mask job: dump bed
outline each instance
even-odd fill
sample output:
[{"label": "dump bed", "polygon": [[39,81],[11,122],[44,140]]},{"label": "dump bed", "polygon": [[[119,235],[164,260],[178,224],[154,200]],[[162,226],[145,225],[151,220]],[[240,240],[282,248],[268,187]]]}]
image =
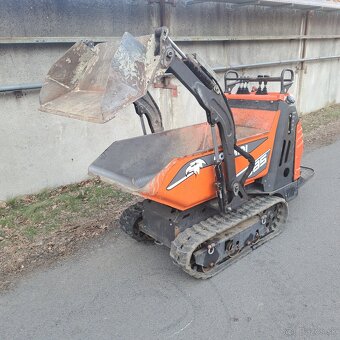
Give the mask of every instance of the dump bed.
[{"label": "dump bed", "polygon": [[[190,126],[124,140],[115,142],[104,151],[89,167],[89,174],[96,175],[107,181],[113,182],[121,186],[130,191],[139,191],[147,186],[149,182],[175,159],[190,156],[195,157],[195,154],[200,154],[204,152],[211,151],[213,148],[210,125],[206,123]],[[236,126],[236,133],[238,140],[264,133],[265,130],[252,127],[240,126]]]}]

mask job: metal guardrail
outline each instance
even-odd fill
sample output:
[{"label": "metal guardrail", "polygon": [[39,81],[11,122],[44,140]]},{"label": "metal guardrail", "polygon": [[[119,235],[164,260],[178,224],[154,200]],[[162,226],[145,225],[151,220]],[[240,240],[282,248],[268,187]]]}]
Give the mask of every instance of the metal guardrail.
[{"label": "metal guardrail", "polygon": [[[285,35],[275,36],[270,35],[264,36],[179,36],[172,39],[176,42],[204,42],[233,41],[272,41],[307,40],[319,40],[340,39],[340,34],[335,34],[333,35]],[[100,37],[95,37],[0,37],[0,45],[15,44],[69,44],[74,43],[80,40],[89,40],[98,43],[106,41],[119,41],[121,37]]]},{"label": "metal guardrail", "polygon": [[[257,68],[269,66],[276,66],[292,64],[306,62],[320,61],[333,60],[337,59],[340,60],[340,55],[334,55],[336,56],[331,56],[308,58],[303,58],[279,61],[258,63],[251,64],[235,65],[231,65],[227,67],[218,67],[212,68],[216,72],[224,72],[231,69],[238,70]],[[42,83],[25,83],[27,84],[0,85],[0,93],[12,92],[30,90],[34,90],[42,88]],[[169,73],[165,73],[166,76],[173,76]]]},{"label": "metal guardrail", "polygon": [[269,66],[276,66],[292,64],[305,62],[322,61],[330,60],[335,59],[339,59],[340,61],[340,55],[336,55],[334,56],[317,57],[311,58],[303,58],[287,60],[260,63],[250,64],[238,65],[226,67],[215,67],[214,70],[216,72],[224,72],[230,69],[239,70],[255,68],[259,68]]},{"label": "metal guardrail", "polygon": [[42,87],[42,83],[25,83],[27,84],[23,84],[5,85],[0,86],[0,92],[13,92],[25,90],[32,90],[39,89]]}]

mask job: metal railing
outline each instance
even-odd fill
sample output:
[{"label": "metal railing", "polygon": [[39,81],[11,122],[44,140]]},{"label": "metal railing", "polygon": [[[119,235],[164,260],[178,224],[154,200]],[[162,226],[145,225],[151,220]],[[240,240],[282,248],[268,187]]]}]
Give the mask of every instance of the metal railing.
[{"label": "metal railing", "polygon": [[[286,60],[270,62],[255,63],[251,64],[235,65],[231,65],[227,67],[218,67],[212,68],[216,72],[224,72],[230,69],[238,70],[258,68],[270,66],[276,66],[293,64],[306,62],[310,62],[332,60],[336,60],[336,59],[340,60],[340,55],[336,55],[332,56],[328,56],[309,58],[302,58]],[[31,90],[36,90],[42,88],[42,83],[28,83],[24,84],[0,85],[0,93],[13,92]],[[171,74],[167,73],[166,76],[171,76]]]},{"label": "metal railing", "polygon": [[[307,40],[321,40],[340,39],[340,34],[326,35],[284,35],[244,36],[240,35],[230,36],[182,36],[174,37],[173,40],[178,43],[193,42],[207,42],[230,41],[230,42],[237,41],[272,41]],[[72,44],[82,40],[89,40],[98,43],[108,41],[119,41],[121,37],[101,37],[98,36],[94,37],[0,37],[0,45],[25,44]]]}]

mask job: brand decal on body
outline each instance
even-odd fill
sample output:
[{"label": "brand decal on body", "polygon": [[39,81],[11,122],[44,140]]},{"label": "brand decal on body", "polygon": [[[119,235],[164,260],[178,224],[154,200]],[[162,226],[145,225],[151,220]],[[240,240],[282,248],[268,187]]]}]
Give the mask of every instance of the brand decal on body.
[{"label": "brand decal on body", "polygon": [[200,173],[200,169],[203,168],[206,163],[204,160],[200,159],[196,159],[195,161],[191,162],[189,166],[187,168],[185,174],[186,172],[186,176],[194,174],[197,175]]},{"label": "brand decal on body", "polygon": [[[184,181],[190,177],[194,175],[199,175],[201,170],[207,167],[214,165],[215,161],[215,157],[214,152],[205,156],[192,160],[187,163],[180,169],[172,180],[168,185],[167,190],[171,190]],[[243,150],[247,152],[251,152],[254,150],[268,138],[263,138],[240,146]],[[224,156],[223,152],[219,152],[219,160],[222,161],[224,160]],[[252,176],[256,173],[255,166],[253,171],[249,177],[254,177]],[[236,151],[234,151],[235,157],[239,157],[241,155]],[[245,169],[236,175],[238,176],[242,174],[247,169]],[[270,152],[268,150],[266,153]],[[262,160],[261,164],[264,162]],[[255,164],[256,165],[256,159]],[[259,169],[259,167],[256,168]]]}]

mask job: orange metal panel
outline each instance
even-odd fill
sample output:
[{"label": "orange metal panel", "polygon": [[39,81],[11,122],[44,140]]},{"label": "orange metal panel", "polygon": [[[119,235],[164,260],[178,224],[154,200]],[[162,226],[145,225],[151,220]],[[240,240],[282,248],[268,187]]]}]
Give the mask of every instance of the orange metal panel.
[{"label": "orange metal panel", "polygon": [[296,133],[295,150],[294,169],[294,181],[295,181],[300,177],[301,171],[300,164],[301,166],[301,160],[304,148],[303,135],[302,125],[300,121],[297,124],[296,129]]},{"label": "orange metal panel", "polygon": [[[175,177],[177,173],[191,162],[212,154],[213,149],[203,152],[174,159],[143,188],[139,193],[144,197],[166,205],[171,206],[180,210],[185,210],[216,197],[215,182],[215,174],[213,166],[202,167],[197,174],[191,174],[173,188],[169,189],[169,184]],[[247,180],[246,185],[251,183],[267,174],[270,162],[280,111],[271,112],[269,111],[263,111],[247,110],[249,115],[258,115],[256,120],[258,124],[262,121],[265,126],[267,120],[260,117],[264,115],[271,121],[271,127],[266,131],[247,138],[239,139],[237,143],[243,145],[261,139],[265,138],[264,142],[251,152],[252,156],[257,159],[269,150],[269,155],[264,169],[254,177]],[[236,173],[242,172],[248,165],[247,160],[240,156],[235,158]],[[241,115],[246,114],[241,109]],[[271,119],[267,117],[271,114]],[[234,117],[237,117],[237,112]]]},{"label": "orange metal panel", "polygon": [[288,94],[283,94],[276,92],[271,92],[265,95],[258,95],[254,92],[252,92],[248,94],[225,94],[225,96],[229,99],[245,100],[258,101],[276,101],[281,100],[279,101],[284,101]]}]

